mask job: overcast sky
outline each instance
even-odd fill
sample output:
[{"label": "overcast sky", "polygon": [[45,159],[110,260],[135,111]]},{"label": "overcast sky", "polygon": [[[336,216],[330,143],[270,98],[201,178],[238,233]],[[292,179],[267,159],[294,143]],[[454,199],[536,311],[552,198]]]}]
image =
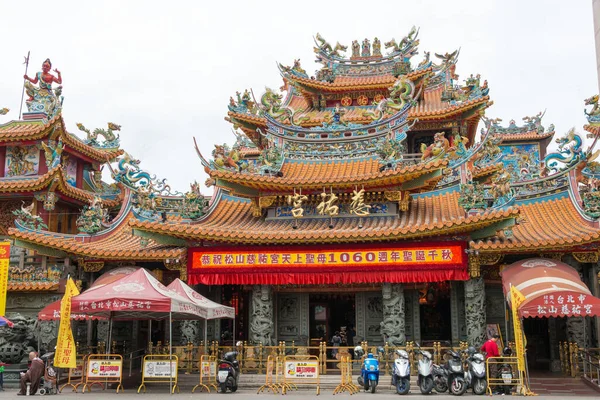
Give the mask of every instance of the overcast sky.
[{"label": "overcast sky", "polygon": [[350,1],[147,1],[4,1],[0,7],[0,34],[2,38],[0,70],[0,107],[11,108],[10,114],[0,117],[1,123],[17,118],[23,80],[23,56],[31,50],[30,77],[40,70],[43,60],[48,57],[63,74],[64,118],[69,131],[80,134],[75,125],[78,121],[90,128],[105,127],[108,120],[122,125],[121,146],[141,161],[143,168],[168,180],[177,189],[186,191],[193,180],[204,183],[206,176],[194,151],[192,137],[196,137],[205,156],[209,157],[214,144],[234,141],[230,124],[224,121],[229,97],[237,91],[252,87],[258,98],[266,86],[277,88],[282,84],[276,61],[289,65],[297,57],[310,75],[314,74],[313,36],[318,32],[331,43],[350,45],[352,40],[378,37],[382,42],[405,36],[413,25],[420,27],[420,52],[412,61],[418,64],[424,50],[441,53],[462,47],[457,69],[461,82],[473,72],[488,80],[494,105],[487,111],[487,116],[504,118],[504,123],[547,109],[544,125],[555,124],[558,133],[564,133],[573,125],[580,131],[585,122],[583,100],[598,91],[595,63],[592,11],[591,1],[515,1],[511,0],[491,1]]}]

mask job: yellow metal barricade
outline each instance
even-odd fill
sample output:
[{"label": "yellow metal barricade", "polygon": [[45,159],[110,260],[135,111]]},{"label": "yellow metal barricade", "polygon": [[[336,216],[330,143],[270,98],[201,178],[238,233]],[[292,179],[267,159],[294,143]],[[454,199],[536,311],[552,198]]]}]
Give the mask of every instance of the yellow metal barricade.
[{"label": "yellow metal barricade", "polygon": [[353,383],[352,372],[352,360],[350,356],[343,356],[340,360],[340,364],[341,380],[339,385],[334,389],[333,393],[334,395],[339,393],[346,392],[350,393],[351,395],[359,392],[360,388]]},{"label": "yellow metal barricade", "polygon": [[[536,395],[529,389],[524,371],[519,371],[518,364],[518,357],[500,357],[489,357],[486,361],[486,373],[488,384],[487,392],[491,395],[494,388],[503,388],[509,392],[512,387],[515,387],[516,394],[528,396]],[[503,365],[507,365],[511,368],[511,372],[510,376],[501,374],[499,371]],[[490,366],[496,365],[497,376],[492,376],[490,373]]]},{"label": "yellow metal barricade", "polygon": [[87,359],[87,362],[85,366],[85,382],[81,393],[85,393],[86,387],[90,392],[92,386],[96,384],[101,385],[111,383],[117,383],[116,393],[123,390],[122,382],[123,362],[123,357],[118,354],[90,354]]},{"label": "yellow metal barricade", "polygon": [[59,392],[60,394],[65,387],[72,387],[72,392],[77,392],[79,386],[84,384],[84,368],[85,361],[84,363],[85,355],[83,359],[76,359],[76,368],[69,368],[68,373],[68,379],[66,383],[59,388]]},{"label": "yellow metal barricade", "polygon": [[320,395],[320,372],[319,374],[320,360],[318,356],[301,355],[299,356],[285,356],[283,364],[283,381],[282,394],[286,394],[287,389],[289,384],[298,385],[316,385],[316,394]]},{"label": "yellow metal barricade", "polygon": [[216,392],[218,388],[216,380],[217,374],[217,361],[215,356],[202,355],[200,359],[199,366],[200,373],[199,384],[192,389],[193,394],[197,388],[200,387],[200,392],[206,390],[209,394],[211,386]]},{"label": "yellow metal barricade", "polygon": [[266,371],[265,382],[258,390],[257,395],[266,390],[271,390],[274,394],[278,392],[278,387],[273,378],[275,372],[275,366],[276,362],[275,357],[271,356],[267,357]]},{"label": "yellow metal barricade", "polygon": [[144,394],[146,391],[146,383],[166,383],[173,384],[171,391],[174,394],[176,389],[179,394],[178,379],[178,357],[175,355],[147,355],[143,357],[142,374],[142,380],[137,392],[138,394],[143,388]]},{"label": "yellow metal barricade", "polygon": [[275,384],[278,388],[282,390],[282,395],[285,386],[286,391],[293,390],[297,390],[297,386],[293,383],[288,382],[286,383],[284,379],[284,358],[277,356],[276,359],[276,379]]}]

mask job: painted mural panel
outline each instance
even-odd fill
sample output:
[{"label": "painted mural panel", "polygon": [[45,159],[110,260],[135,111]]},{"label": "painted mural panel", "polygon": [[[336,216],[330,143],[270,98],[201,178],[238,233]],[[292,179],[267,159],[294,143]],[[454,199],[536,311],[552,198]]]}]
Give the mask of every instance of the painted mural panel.
[{"label": "painted mural panel", "polygon": [[510,174],[513,180],[516,181],[531,180],[538,176],[540,172],[540,157],[538,144],[513,144],[515,145],[500,146],[502,153],[502,160],[504,167]]},{"label": "painted mural panel", "polygon": [[67,159],[66,166],[66,177],[67,181],[71,186],[76,187],[77,173],[77,161],[74,157],[70,157]]},{"label": "painted mural panel", "polygon": [[6,149],[5,172],[5,176],[8,177],[24,176],[37,175],[39,170],[39,161],[40,153],[39,149],[35,144],[30,146],[10,146]]}]

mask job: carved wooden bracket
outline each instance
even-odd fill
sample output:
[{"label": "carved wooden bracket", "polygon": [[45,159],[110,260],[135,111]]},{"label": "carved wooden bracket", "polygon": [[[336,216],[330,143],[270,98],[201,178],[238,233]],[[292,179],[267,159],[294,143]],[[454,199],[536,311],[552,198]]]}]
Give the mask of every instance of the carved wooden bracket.
[{"label": "carved wooden bracket", "polygon": [[104,261],[85,261],[82,257],[77,260],[79,267],[81,267],[86,272],[98,272],[102,270],[104,266]]},{"label": "carved wooden bracket", "polygon": [[408,191],[400,192],[402,191],[385,191],[384,194],[386,201],[397,202],[400,211],[408,211],[410,199],[410,192]]},{"label": "carved wooden bracket", "polygon": [[572,254],[576,261],[582,263],[597,263],[599,259],[598,252],[573,252]]},{"label": "carved wooden bracket", "polygon": [[251,200],[252,208],[252,215],[255,217],[262,217],[262,210],[269,207],[274,203],[277,198],[276,196],[265,196],[263,197],[255,198]]},{"label": "carved wooden bracket", "polygon": [[480,267],[481,265],[481,256],[477,254],[468,254],[468,264],[469,274],[471,278],[476,278],[480,277],[481,273]]},{"label": "carved wooden bracket", "polygon": [[479,255],[480,261],[480,265],[487,265],[485,266],[495,265],[501,262],[503,258],[503,254],[495,253],[484,253]]},{"label": "carved wooden bracket", "polygon": [[543,258],[554,259],[552,260],[562,261],[563,254],[561,253],[540,253],[539,256]]},{"label": "carved wooden bracket", "polygon": [[187,281],[187,255],[183,255],[179,258],[173,259],[167,259],[163,262],[166,269],[172,271],[179,271],[180,274],[179,279],[183,281]]}]

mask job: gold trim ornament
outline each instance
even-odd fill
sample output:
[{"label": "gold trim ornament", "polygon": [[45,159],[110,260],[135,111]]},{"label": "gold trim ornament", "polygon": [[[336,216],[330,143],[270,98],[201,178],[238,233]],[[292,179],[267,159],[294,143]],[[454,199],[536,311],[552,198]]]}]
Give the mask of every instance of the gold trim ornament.
[{"label": "gold trim ornament", "polygon": [[352,100],[349,96],[345,96],[341,98],[340,102],[342,106],[351,106],[352,104]]},{"label": "gold trim ornament", "polygon": [[382,94],[378,94],[374,96],[372,104],[379,104],[385,98]]},{"label": "gold trim ornament", "polygon": [[357,99],[357,104],[360,106],[364,106],[368,105],[368,97],[364,95],[359,95]]}]

